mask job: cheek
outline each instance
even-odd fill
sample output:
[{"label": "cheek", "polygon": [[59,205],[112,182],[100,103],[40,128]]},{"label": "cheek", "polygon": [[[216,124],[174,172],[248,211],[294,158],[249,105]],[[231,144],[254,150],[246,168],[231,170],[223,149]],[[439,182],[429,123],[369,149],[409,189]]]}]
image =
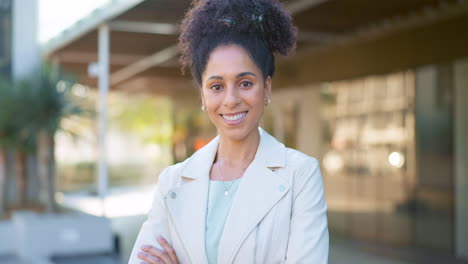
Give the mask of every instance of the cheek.
[{"label": "cheek", "polygon": [[217,96],[207,96],[209,97],[205,97],[205,104],[207,111],[207,113],[210,117],[212,119],[218,116],[218,110],[219,112],[221,105],[222,107],[222,102],[221,97]]},{"label": "cheek", "polygon": [[250,105],[258,107],[262,107],[264,102],[264,95],[263,90],[259,88],[260,89],[253,89],[249,91],[247,95],[248,95],[246,100],[248,101]]},{"label": "cheek", "polygon": [[216,107],[217,104],[218,106],[220,99],[220,97],[215,94],[212,94],[208,92],[204,95],[204,100],[205,104],[208,108],[208,106]]}]

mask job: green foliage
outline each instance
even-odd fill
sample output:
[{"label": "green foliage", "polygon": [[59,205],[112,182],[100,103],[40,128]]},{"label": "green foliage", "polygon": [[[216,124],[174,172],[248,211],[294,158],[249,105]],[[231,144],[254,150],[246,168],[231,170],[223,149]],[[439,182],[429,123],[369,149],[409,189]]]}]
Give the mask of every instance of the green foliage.
[{"label": "green foliage", "polygon": [[0,78],[0,147],[11,147],[14,143],[15,131],[16,127],[15,112],[15,102],[14,98],[18,97],[13,86],[13,83],[6,79]]},{"label": "green foliage", "polygon": [[58,68],[53,68],[46,64],[43,64],[41,68],[32,76],[26,80],[27,87],[27,94],[25,98],[29,99],[31,108],[33,108],[32,112],[31,121],[36,128],[40,129],[44,129],[50,132],[55,132],[59,129],[61,120],[65,117],[72,115],[78,115],[84,113],[83,109],[71,101],[71,89],[74,82],[72,77],[62,71]]},{"label": "green foliage", "polygon": [[46,64],[42,64],[33,74],[22,80],[13,82],[6,80],[0,80],[0,145],[14,148],[25,151],[33,151],[36,146],[36,136],[39,130],[45,130],[52,134],[59,129],[61,120],[66,116],[83,114],[85,111],[79,106],[72,102],[70,93],[73,82],[72,78],[57,68],[53,68]]},{"label": "green foliage", "polygon": [[124,131],[136,134],[141,138],[144,143],[149,144],[167,145],[171,144],[172,136],[171,104],[168,98],[157,98],[145,96],[124,97],[120,96],[112,98],[115,103],[112,104],[114,108],[112,113],[112,120]]}]

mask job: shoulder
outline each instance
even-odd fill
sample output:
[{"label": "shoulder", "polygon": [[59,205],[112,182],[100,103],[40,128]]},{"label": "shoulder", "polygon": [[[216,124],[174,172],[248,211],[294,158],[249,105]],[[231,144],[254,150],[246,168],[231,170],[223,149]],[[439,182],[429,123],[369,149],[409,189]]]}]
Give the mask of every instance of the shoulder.
[{"label": "shoulder", "polygon": [[318,181],[322,181],[319,163],[317,159],[306,154],[298,150],[286,147],[283,143],[279,141],[274,137],[262,129],[261,130],[261,144],[263,138],[263,150],[268,158],[267,164],[272,167],[275,167],[278,174],[285,179],[292,185],[299,185],[305,182],[312,177]]},{"label": "shoulder", "polygon": [[170,189],[181,184],[181,178],[180,176],[183,169],[190,161],[191,157],[190,157],[185,160],[181,162],[171,165],[167,167],[162,171],[161,172],[158,177],[158,188],[163,195],[167,193]]},{"label": "shoulder", "polygon": [[300,151],[294,149],[288,148],[286,148],[286,167],[290,168],[291,169],[296,173],[300,173],[306,171],[315,170],[319,168],[319,161],[314,157],[308,155]]},{"label": "shoulder", "polygon": [[310,184],[319,190],[323,188],[323,181],[319,161],[314,157],[308,155],[300,151],[290,148],[286,148],[286,158],[285,175],[292,186],[294,195],[295,196],[303,189],[306,184]]}]

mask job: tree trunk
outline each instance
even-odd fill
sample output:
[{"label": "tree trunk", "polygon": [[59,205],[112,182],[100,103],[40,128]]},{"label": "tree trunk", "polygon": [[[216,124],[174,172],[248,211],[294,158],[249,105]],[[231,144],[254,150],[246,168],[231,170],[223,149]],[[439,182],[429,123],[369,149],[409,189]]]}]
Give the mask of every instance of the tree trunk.
[{"label": "tree trunk", "polygon": [[15,155],[16,157],[15,151],[14,151],[10,149],[6,148],[4,149],[5,153],[5,162],[6,160],[5,169],[6,174],[5,183],[6,193],[6,197],[5,204],[7,209],[9,204],[13,205],[18,203],[17,196],[18,198],[17,191],[17,177],[15,177],[16,173],[15,166],[16,161],[15,160]]},{"label": "tree trunk", "polygon": [[21,150],[17,150],[16,155],[16,166],[17,186],[17,190],[18,200],[17,198],[20,207],[21,207],[25,206],[26,198],[26,154],[25,152]]},{"label": "tree trunk", "polygon": [[37,164],[38,163],[37,158],[37,152],[31,152],[27,154],[27,171],[26,192],[26,196],[27,202],[32,204],[36,204],[40,201],[39,196],[39,192],[40,180],[39,180]]},{"label": "tree trunk", "polygon": [[56,173],[55,152],[55,133],[51,132],[50,132],[46,135],[48,136],[49,148],[49,154],[50,152],[48,163],[48,167],[49,171],[48,175],[49,181],[48,179],[49,186],[48,191],[50,204],[50,208],[49,210],[54,212],[58,212],[58,207],[55,199],[56,185]]},{"label": "tree trunk", "polygon": [[41,196],[46,205],[48,212],[57,212],[57,205],[55,199],[55,158],[54,147],[55,149],[54,133],[42,130],[38,134],[38,163],[39,175],[41,183]]}]

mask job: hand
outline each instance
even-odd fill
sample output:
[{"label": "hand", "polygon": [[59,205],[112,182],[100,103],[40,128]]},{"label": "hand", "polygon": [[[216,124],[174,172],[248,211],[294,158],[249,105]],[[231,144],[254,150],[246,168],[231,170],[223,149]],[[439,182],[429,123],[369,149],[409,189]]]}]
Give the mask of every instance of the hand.
[{"label": "hand", "polygon": [[175,251],[169,243],[160,235],[157,240],[164,250],[161,250],[155,247],[148,245],[144,245],[140,248],[143,252],[138,252],[138,258],[146,262],[141,263],[143,264],[179,264],[178,260],[176,256]]}]

